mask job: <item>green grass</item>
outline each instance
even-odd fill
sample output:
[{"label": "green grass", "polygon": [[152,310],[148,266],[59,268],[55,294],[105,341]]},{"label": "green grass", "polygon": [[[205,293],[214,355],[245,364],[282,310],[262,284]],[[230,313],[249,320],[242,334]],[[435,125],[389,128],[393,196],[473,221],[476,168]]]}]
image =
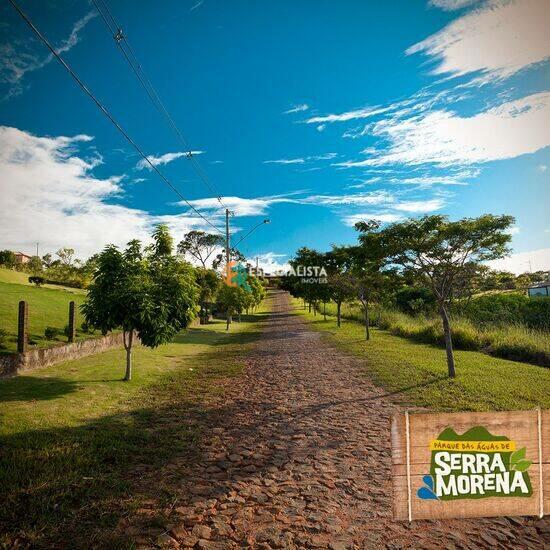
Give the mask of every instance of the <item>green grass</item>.
[{"label": "green grass", "polygon": [[325,332],[330,341],[349,353],[362,357],[365,372],[373,381],[409,404],[427,407],[440,411],[480,411],[526,409],[537,407],[550,408],[550,370],[539,367],[489,356],[480,352],[455,350],[457,378],[447,379],[447,369],[444,349],[395,335],[390,332],[373,328],[370,341],[365,341],[365,327],[355,321],[343,321],[342,326],[339,330],[333,317],[324,322],[322,315],[315,316],[304,310],[302,304],[296,300],[296,312],[305,317],[312,328]]},{"label": "green grass", "polygon": [[136,348],[133,380],[129,382],[120,381],[124,373],[124,351],[120,349],[39,370],[0,382],[0,546],[12,547],[16,541],[33,546],[124,547],[126,542],[110,534],[121,517],[152,499],[159,502],[159,510],[174,503],[174,496],[157,484],[140,486],[139,480],[145,471],[154,472],[176,460],[194,461],[202,423],[219,412],[208,406],[209,401],[222,391],[217,380],[240,373],[246,346],[260,335],[266,309],[235,324],[227,334],[223,320],[191,329],[180,334],[173,343],[152,350],[141,347]]},{"label": "green grass", "polygon": [[[18,276],[24,274],[13,271],[1,270],[8,273],[9,277],[2,273],[2,280],[11,278],[11,282],[0,282],[0,327],[9,333],[4,348],[0,352],[9,353],[15,352],[17,344],[18,303],[22,300],[27,301],[29,306],[29,330],[32,347],[44,347],[55,345],[55,341],[46,340],[44,336],[44,329],[48,326],[56,327],[61,331],[60,341],[67,341],[62,332],[68,321],[69,302],[74,300],[77,306],[84,301],[85,295],[82,291],[52,288],[29,286],[16,281],[18,277],[11,277],[12,274]],[[82,317],[77,307],[77,328],[79,329],[82,321]],[[77,339],[92,337],[77,332]]]},{"label": "green grass", "polygon": [[[530,329],[521,324],[491,325],[479,326],[465,317],[455,316],[452,321],[453,344],[456,349],[480,351],[487,354],[502,358],[526,362],[544,367],[550,367],[550,339],[547,331]],[[371,323],[394,334],[422,342],[444,346],[444,339],[440,317],[415,317],[395,310],[373,307],[370,313]],[[342,304],[342,317],[359,322],[363,322],[363,313],[360,305],[356,303]],[[326,306],[326,314],[332,316],[336,316],[336,305],[329,302]],[[323,310],[322,303],[319,309]]]}]

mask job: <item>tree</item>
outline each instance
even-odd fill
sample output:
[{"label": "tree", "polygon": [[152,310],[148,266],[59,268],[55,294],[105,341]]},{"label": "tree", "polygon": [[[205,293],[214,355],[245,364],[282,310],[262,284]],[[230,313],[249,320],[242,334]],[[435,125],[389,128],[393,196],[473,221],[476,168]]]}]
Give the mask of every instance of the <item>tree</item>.
[{"label": "tree", "polygon": [[66,247],[59,249],[56,253],[60,260],[62,265],[67,267],[71,267],[73,263],[75,251],[70,248]]},{"label": "tree", "polygon": [[211,234],[201,231],[197,231],[193,230],[186,234],[183,239],[178,245],[177,249],[180,254],[184,255],[184,257],[190,257],[198,261],[203,268],[207,269],[207,262],[217,249],[224,244],[223,238],[219,235]]},{"label": "tree", "polygon": [[369,305],[375,300],[379,300],[387,293],[396,286],[395,270],[387,267],[387,250],[380,231],[380,223],[375,220],[358,222],[354,228],[360,232],[358,246],[343,248],[343,254],[349,254],[351,260],[349,269],[353,277],[356,290],[356,296],[361,304],[364,315],[365,333],[366,341],[370,339]]},{"label": "tree", "polygon": [[0,252],[0,265],[1,265],[7,268],[12,268],[15,266],[16,262],[16,257],[14,252],[10,250],[3,250],[1,251]]},{"label": "tree", "polygon": [[32,274],[36,276],[37,275],[43,271],[43,267],[42,262],[39,256],[32,256],[31,258],[26,265],[26,267]]},{"label": "tree", "polygon": [[455,364],[453,352],[451,328],[448,310],[449,303],[458,285],[464,285],[464,279],[474,273],[472,267],[482,262],[501,258],[509,253],[507,246],[511,239],[507,231],[514,222],[514,218],[510,216],[497,216],[489,214],[474,218],[465,218],[455,222],[448,221],[445,216],[437,215],[427,216],[390,225],[381,231],[383,242],[391,261],[409,271],[419,280],[431,288],[436,298],[443,327],[449,377],[455,377]]},{"label": "tree", "polygon": [[44,267],[47,269],[52,266],[53,261],[52,256],[50,253],[46,253],[42,258],[42,262]]},{"label": "tree", "polygon": [[226,330],[229,330],[233,315],[241,313],[245,307],[248,300],[246,291],[240,287],[236,286],[231,286],[223,283],[219,291],[217,300],[221,308],[226,314]]},{"label": "tree", "polygon": [[201,268],[195,268],[195,278],[199,291],[200,316],[201,324],[206,324],[208,321],[211,304],[215,302],[217,293],[222,283],[217,272],[213,270],[200,267]]},{"label": "tree", "polygon": [[195,315],[198,293],[192,266],[172,256],[166,228],[157,228],[153,236],[154,244],[143,250],[140,242],[136,240],[129,242],[126,250],[122,253],[113,245],[107,246],[100,254],[97,261],[98,265],[85,302],[81,307],[87,325],[100,329],[104,333],[122,327],[124,344],[126,351],[126,372],[123,380],[130,380],[132,373],[132,355],[134,332],[144,345],[153,348],[170,341],[182,329],[186,328]]},{"label": "tree", "polygon": [[328,292],[330,297],[335,303],[337,307],[337,326],[341,327],[341,309],[342,303],[352,300],[355,296],[356,290],[353,278],[350,272],[352,258],[345,247],[339,247],[333,246],[332,250],[323,255],[323,263],[326,267],[328,277],[327,278]]}]

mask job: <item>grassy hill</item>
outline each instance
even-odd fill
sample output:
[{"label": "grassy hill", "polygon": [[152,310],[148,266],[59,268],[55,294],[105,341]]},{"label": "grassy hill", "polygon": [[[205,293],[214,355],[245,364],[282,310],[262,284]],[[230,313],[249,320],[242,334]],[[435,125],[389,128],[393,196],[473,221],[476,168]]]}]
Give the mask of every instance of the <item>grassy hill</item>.
[{"label": "grassy hill", "polygon": [[[56,343],[45,339],[43,330],[48,326],[57,327],[61,332],[68,323],[69,301],[75,301],[77,308],[84,301],[85,293],[77,289],[58,288],[51,286],[38,288],[28,283],[28,274],[0,268],[0,328],[4,329],[8,334],[7,340],[4,344],[4,348],[0,349],[0,353],[13,353],[16,349],[18,309],[19,300],[26,300],[29,305],[29,329],[31,341],[35,347],[46,347]],[[82,319],[77,309],[77,327],[81,325]],[[60,340],[66,339],[61,335]]]}]

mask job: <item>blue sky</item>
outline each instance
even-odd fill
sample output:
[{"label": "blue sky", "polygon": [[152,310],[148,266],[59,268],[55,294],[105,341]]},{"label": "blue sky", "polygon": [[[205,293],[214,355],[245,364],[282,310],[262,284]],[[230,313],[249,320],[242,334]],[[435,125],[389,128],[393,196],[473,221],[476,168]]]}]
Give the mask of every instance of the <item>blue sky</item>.
[{"label": "blue sky", "polygon": [[[235,236],[268,216],[272,223],[255,231],[243,244],[242,251],[266,264],[282,264],[302,245],[323,249],[355,241],[354,221],[369,218],[391,221],[427,213],[445,213],[454,219],[488,212],[512,214],[518,219],[513,231],[514,258],[501,265],[516,271],[550,267],[549,177],[550,153],[550,41],[548,32],[550,12],[544,0],[486,1],[451,0],[376,2],[371,1],[231,2],[205,0],[150,2],[107,1],[143,67],[224,203],[233,208]],[[139,164],[139,157],[36,39],[7,2],[0,6],[0,184],[2,192],[0,246],[32,252],[38,240],[42,253],[71,245],[83,258],[111,241],[121,245],[133,237],[145,239],[153,224],[167,221],[178,239],[189,228],[207,228],[152,171]],[[206,218],[222,228],[222,213],[212,193],[195,174],[178,139],[154,109],[91,4],[67,0],[36,2],[21,0],[19,4],[158,167]]]}]

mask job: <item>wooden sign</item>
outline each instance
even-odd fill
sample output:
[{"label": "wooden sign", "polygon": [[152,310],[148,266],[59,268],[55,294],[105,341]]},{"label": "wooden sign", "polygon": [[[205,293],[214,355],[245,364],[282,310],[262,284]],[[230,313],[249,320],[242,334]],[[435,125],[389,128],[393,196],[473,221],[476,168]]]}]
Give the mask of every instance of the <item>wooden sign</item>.
[{"label": "wooden sign", "polygon": [[393,500],[394,518],[400,520],[470,517],[484,517],[530,515],[542,517],[550,511],[550,410],[532,410],[505,412],[421,414],[396,414],[392,421],[391,436],[392,440]]}]

